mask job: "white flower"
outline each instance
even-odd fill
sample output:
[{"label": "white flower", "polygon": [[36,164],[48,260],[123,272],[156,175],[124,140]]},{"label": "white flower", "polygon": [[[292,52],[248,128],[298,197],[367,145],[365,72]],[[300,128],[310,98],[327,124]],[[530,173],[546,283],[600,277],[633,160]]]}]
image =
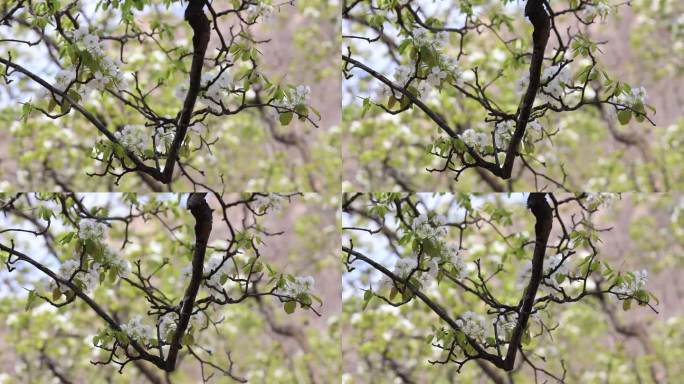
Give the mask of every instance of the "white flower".
[{"label": "white flower", "polygon": [[420,82],[417,87],[417,89],[418,93],[422,96],[427,96],[431,89],[430,84],[427,82]]},{"label": "white flower", "polygon": [[510,141],[515,130],[515,122],[511,120],[504,120],[506,121],[499,122],[495,124],[494,137],[495,142],[498,149],[502,149],[507,148]]},{"label": "white flower", "polygon": [[83,37],[82,42],[88,51],[98,56],[102,56],[102,48],[98,37],[92,34],[88,34]]},{"label": "white flower", "polygon": [[154,139],[156,143],[156,148],[158,152],[165,152],[171,145],[173,141],[174,137],[174,131],[165,131],[162,127],[158,127],[155,131]]},{"label": "white flower", "polygon": [[300,85],[295,88],[292,98],[292,103],[294,106],[301,105],[308,105],[310,102],[310,98],[311,90],[309,86]]},{"label": "white flower", "polygon": [[457,279],[462,279],[466,276],[467,272],[466,268],[466,264],[463,257],[459,254],[459,250],[454,247],[448,246],[444,246],[443,250],[444,249],[442,257],[444,262],[452,265],[455,271]]},{"label": "white flower", "polygon": [[498,314],[494,321],[496,331],[496,335],[499,340],[504,341],[509,339],[509,334],[513,331],[517,324],[518,317],[518,313],[512,312],[513,313]]},{"label": "white flower", "polygon": [[283,202],[285,201],[285,197],[278,194],[273,193],[265,196],[263,195],[256,195],[254,198],[254,203],[256,207],[256,211],[259,213],[263,213],[268,210],[272,211],[279,211]]},{"label": "white flower", "polygon": [[102,72],[98,71],[94,73],[94,79],[89,82],[88,85],[92,89],[101,91],[105,88],[109,81],[109,80]]},{"label": "white flower", "polygon": [[562,67],[559,65],[555,65],[545,69],[541,76],[542,88],[539,97],[545,102],[557,107],[561,106],[559,101],[566,94],[564,86],[572,84],[571,75],[568,64]]},{"label": "white flower", "polygon": [[527,126],[527,129],[528,133],[535,135],[537,137],[541,137],[543,132],[543,126],[536,120],[532,120],[534,121],[529,122]]},{"label": "white flower", "polygon": [[647,97],[646,91],[644,87],[640,87],[636,88],[634,87],[626,93],[624,92],[617,96],[611,97],[609,101],[616,104],[616,108],[620,110],[628,108],[634,108],[638,103],[645,104]]},{"label": "white flower", "polygon": [[278,293],[282,295],[294,298],[302,294],[307,294],[313,289],[315,282],[314,278],[311,276],[300,276],[296,277],[295,276],[293,281],[286,279],[285,284],[282,289],[278,290]]},{"label": "white flower", "polygon": [[79,238],[84,239],[88,239],[96,241],[102,241],[106,236],[105,234],[106,228],[105,224],[99,222],[93,219],[83,219],[78,223],[79,229],[78,234]]},{"label": "white flower", "polygon": [[559,253],[553,256],[546,258],[544,262],[543,268],[544,276],[549,276],[544,279],[544,283],[557,289],[560,289],[560,284],[557,279],[561,279],[560,276],[567,276],[569,272],[570,268],[567,261],[563,262],[563,255]]},{"label": "white flower", "polygon": [[478,132],[473,129],[468,129],[459,135],[459,136],[464,143],[468,146],[476,150],[477,151],[481,151],[487,145],[488,139],[487,133]]},{"label": "white flower", "polygon": [[231,274],[230,267],[228,260],[223,261],[223,257],[217,255],[213,255],[205,264],[203,271],[204,270],[206,281],[208,285],[214,288],[218,288],[222,285],[221,281],[225,276],[229,276]]},{"label": "white flower", "polygon": [[264,2],[260,2],[255,5],[253,4],[248,7],[247,12],[247,20],[252,22],[257,20],[256,19],[261,16],[263,20],[267,20],[272,16],[274,9],[273,5],[262,3]]},{"label": "white flower", "polygon": [[628,275],[624,277],[625,281],[617,287],[613,288],[613,292],[622,295],[634,295],[636,292],[645,288],[648,281],[648,272],[644,270],[633,272],[633,277]]},{"label": "white flower", "polygon": [[68,280],[80,266],[80,263],[76,260],[70,259],[63,262],[60,266],[57,275],[63,279]]},{"label": "white flower", "polygon": [[435,240],[440,237],[446,235],[446,230],[443,226],[446,220],[441,217],[439,219],[433,218],[432,224],[425,213],[421,213],[418,217],[414,218],[412,225],[412,229],[416,236],[422,239],[431,239]]},{"label": "white flower", "polygon": [[160,318],[158,327],[161,340],[168,340],[173,334],[177,328],[178,315],[174,312],[169,312]]},{"label": "white flower", "polygon": [[413,271],[417,268],[417,259],[413,256],[409,258],[401,258],[396,261],[394,266],[393,273],[398,276],[404,278],[408,277],[411,273]]},{"label": "white flower", "polygon": [[89,34],[89,31],[87,26],[83,23],[81,23],[79,28],[76,30],[74,30],[72,36],[74,40],[79,41],[85,36]]},{"label": "white flower", "polygon": [[70,68],[65,70],[60,70],[55,77],[55,84],[52,85],[60,91],[64,92],[70,84],[76,80],[76,72]]},{"label": "white flower", "polygon": [[415,67],[411,66],[400,66],[395,69],[394,76],[393,76],[396,83],[397,83],[401,86],[405,86],[408,82],[411,77],[413,77],[413,74]]},{"label": "white flower", "polygon": [[438,87],[440,86],[442,81],[447,77],[447,73],[443,71],[438,67],[433,67],[430,73],[427,77],[427,82],[434,87]]},{"label": "white flower", "polygon": [[587,195],[586,199],[586,203],[589,210],[593,210],[597,209],[602,206],[605,207],[609,206],[615,198],[617,196],[613,193],[600,192],[602,193],[592,193]]},{"label": "white flower", "polygon": [[145,344],[149,341],[155,338],[153,327],[143,324],[141,316],[135,316],[126,324],[121,324],[121,329],[132,339],[136,341],[141,342]]},{"label": "white flower", "polygon": [[609,5],[602,2],[600,2],[594,5],[587,5],[583,12],[585,19],[592,21],[595,17],[600,16],[603,21],[609,15],[611,11],[611,7]]},{"label": "white flower", "polygon": [[486,323],[484,317],[480,316],[480,315],[470,311],[466,312],[460,318],[456,320],[456,325],[468,336],[473,339],[477,341],[481,341],[485,335],[485,331]]},{"label": "white flower", "polygon": [[143,154],[148,145],[149,138],[143,126],[133,125],[125,125],[122,130],[114,133],[115,138],[125,147],[131,151],[138,154]]}]

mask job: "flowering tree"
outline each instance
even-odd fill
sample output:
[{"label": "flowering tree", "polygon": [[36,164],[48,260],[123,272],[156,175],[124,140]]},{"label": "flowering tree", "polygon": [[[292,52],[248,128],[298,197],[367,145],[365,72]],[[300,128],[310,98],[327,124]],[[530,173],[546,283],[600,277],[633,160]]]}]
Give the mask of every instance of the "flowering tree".
[{"label": "flowering tree", "polygon": [[[126,190],[134,189],[142,181],[145,188],[158,191],[174,185],[185,188],[203,184],[218,185],[230,179],[235,169],[222,162],[234,161],[229,154],[220,153],[230,149],[227,142],[243,139],[235,127],[259,124],[272,140],[300,146],[306,144],[280,132],[277,125],[286,126],[297,120],[316,128],[321,117],[311,103],[311,89],[305,85],[291,85],[267,75],[261,51],[268,40],[260,37],[258,29],[265,19],[273,20],[293,7],[294,2],[246,1],[219,3],[193,0],[188,2],[111,1],[85,2],[73,1],[5,2],[0,10],[3,52],[0,62],[3,84],[3,121],[11,126],[9,146],[15,148],[22,180],[30,178],[65,189],[80,190],[71,186],[71,179],[82,173],[103,178],[114,187],[129,174],[137,175]],[[82,162],[85,169],[71,170],[70,160]],[[258,130],[252,130],[246,137],[265,138]],[[262,189],[262,185],[249,185],[242,179],[243,188]],[[317,188],[313,185],[288,190],[308,190]]]},{"label": "flowering tree", "polygon": [[[449,179],[459,180],[470,172],[490,190],[500,191],[521,188],[586,190],[587,179],[602,177],[603,168],[567,167],[561,161],[578,162],[577,140],[567,140],[562,130],[570,129],[585,142],[598,137],[605,129],[619,145],[638,148],[637,156],[644,163],[653,162],[653,151],[644,134],[626,132],[615,124],[655,124],[651,116],[656,112],[647,103],[647,92],[642,86],[628,84],[612,75],[600,62],[602,47],[608,42],[596,40],[591,27],[607,19],[628,4],[613,5],[605,1],[527,1],[523,10],[511,1],[460,2],[402,1],[378,1],[346,1],[343,7],[345,46],[342,53],[347,97],[346,118],[350,136],[346,144],[347,157],[356,161],[359,172],[346,176],[350,183],[363,183],[363,190],[386,190],[390,186],[415,191],[424,181],[439,186],[436,177],[447,172]],[[668,186],[648,165],[641,164],[635,182],[656,190]],[[481,189],[466,182],[460,188],[468,190]],[[426,171],[433,174],[431,179],[418,174]]]},{"label": "flowering tree", "polygon": [[[397,333],[399,338],[426,340],[432,348],[429,364],[452,366],[457,373],[472,360],[497,383],[504,383],[508,372],[518,372],[524,367],[537,375],[561,382],[566,380],[568,357],[554,354],[553,359],[540,349],[549,345],[562,320],[557,314],[565,308],[597,300],[614,316],[614,303],[619,303],[625,311],[635,306],[644,306],[656,312],[657,299],[647,288],[648,272],[642,268],[632,271],[619,270],[600,250],[599,244],[608,230],[594,223],[593,217],[616,196],[610,194],[578,195],[528,194],[525,205],[523,195],[514,195],[508,199],[495,195],[441,195],[384,193],[365,195],[347,195],[343,202],[344,218],[343,259],[348,267],[351,289],[363,289],[363,300],[349,300],[359,306],[349,309],[353,314],[366,310],[376,313],[372,318],[385,318],[376,312],[381,305],[396,310],[388,324],[386,332]],[[400,377],[408,373],[402,361],[427,358],[416,354],[423,346],[375,349],[394,374]],[[400,314],[412,327],[405,327],[395,316]],[[352,324],[365,327],[352,315]],[[367,353],[364,348],[355,353]]]},{"label": "flowering tree", "polygon": [[[286,314],[293,314],[299,308],[319,316],[323,304],[314,292],[316,284],[312,276],[296,276],[279,272],[274,264],[266,261],[262,255],[264,248],[275,241],[280,232],[271,232],[260,222],[298,196],[251,194],[230,197],[217,194],[208,199],[205,193],[194,193],[185,198],[175,195],[165,197],[125,195],[106,203],[99,201],[97,195],[54,194],[4,195],[1,199],[2,212],[7,218],[0,229],[2,261],[10,277],[18,274],[7,288],[12,290],[29,285],[25,308],[27,312],[45,306],[54,308],[64,315],[82,311],[90,314],[88,328],[94,323],[100,328],[93,334],[80,336],[101,352],[92,354],[91,364],[113,366],[121,373],[129,364],[136,366],[151,382],[161,382],[160,373],[176,371],[183,360],[196,361],[205,382],[217,374],[228,376],[237,381],[247,381],[234,364],[232,347],[210,341],[214,330],[220,336],[225,322],[234,323],[239,317],[227,307],[256,304],[272,326],[308,345],[304,334],[280,324],[265,302],[270,298],[279,302]],[[31,354],[39,353],[55,366],[49,371],[65,374],[66,369],[45,348],[50,342],[43,339],[43,349],[29,348]],[[62,329],[53,316],[48,324],[48,332]],[[44,247],[26,241],[28,236],[39,238]],[[309,377],[315,377],[324,373],[311,367]],[[67,333],[78,332],[73,326],[64,329]],[[245,325],[243,331],[248,332],[250,327]]]}]

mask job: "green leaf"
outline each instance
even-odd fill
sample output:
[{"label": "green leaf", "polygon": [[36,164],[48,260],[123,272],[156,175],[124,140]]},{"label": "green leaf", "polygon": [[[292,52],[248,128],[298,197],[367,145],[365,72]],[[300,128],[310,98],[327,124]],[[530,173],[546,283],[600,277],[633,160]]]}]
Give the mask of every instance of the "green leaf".
[{"label": "green leaf", "polygon": [[293,116],[293,112],[284,112],[286,113],[281,113],[279,117],[279,122],[280,120],[281,125],[286,126],[292,121]]},{"label": "green leaf", "polygon": [[55,301],[59,300],[59,299],[62,295],[62,294],[61,290],[57,287],[52,291],[52,300]]},{"label": "green leaf", "polygon": [[627,311],[628,310],[631,308],[631,299],[629,299],[624,301],[623,302],[623,307],[622,305],[623,310]]},{"label": "green leaf", "polygon": [[294,301],[289,301],[284,304],[284,309],[287,314],[293,314],[296,308],[296,302]]},{"label": "green leaf", "polygon": [[630,121],[632,116],[632,112],[629,110],[625,109],[624,110],[620,110],[617,114],[618,120],[622,125],[626,125]]},{"label": "green leaf", "polygon": [[30,290],[28,295],[26,304],[25,309],[25,311],[29,311],[35,303],[38,297],[35,291],[34,290]]}]

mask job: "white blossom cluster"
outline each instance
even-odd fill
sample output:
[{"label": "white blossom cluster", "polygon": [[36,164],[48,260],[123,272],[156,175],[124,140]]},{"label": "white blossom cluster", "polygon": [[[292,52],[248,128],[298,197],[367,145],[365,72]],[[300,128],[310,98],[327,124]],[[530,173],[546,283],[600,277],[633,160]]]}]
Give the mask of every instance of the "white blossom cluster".
[{"label": "white blossom cluster", "polygon": [[247,10],[247,20],[251,22],[255,21],[260,17],[262,17],[262,20],[265,21],[270,19],[274,13],[274,6],[266,3],[262,1],[258,1],[258,4],[250,4]]},{"label": "white blossom cluster", "polygon": [[494,320],[494,325],[497,339],[502,341],[509,340],[509,334],[513,331],[517,324],[518,318],[518,313],[514,312],[510,312],[512,313],[500,314],[497,315]]},{"label": "white blossom cluster", "polygon": [[541,123],[537,120],[533,120],[527,124],[527,132],[533,134],[537,137],[541,137],[543,133],[543,127]]},{"label": "white blossom cluster", "polygon": [[280,101],[273,102],[276,107],[286,108],[291,110],[298,106],[310,106],[311,89],[309,86],[299,85],[285,95],[285,97]]},{"label": "white blossom cluster", "polygon": [[644,87],[633,87],[630,91],[626,93],[624,92],[617,96],[611,97],[609,101],[616,104],[616,109],[621,110],[629,108],[634,108],[638,104],[645,104],[647,97],[646,91]]},{"label": "white blossom cluster", "polygon": [[[205,104],[213,111],[217,113],[221,111],[222,104],[225,104],[226,100],[225,96],[235,89],[235,85],[231,76],[228,70],[223,70],[219,75],[209,72],[204,73],[201,80],[202,88],[207,88],[201,95],[200,100]],[[177,90],[177,94],[181,94],[183,99],[188,90],[187,84],[180,84]]]},{"label": "white blossom cluster", "polygon": [[55,82],[53,85],[53,87],[62,92],[66,91],[72,84],[76,79],[77,75],[74,69],[70,68],[59,70],[55,77]]},{"label": "white blossom cluster", "polygon": [[[99,63],[100,69],[94,72],[92,77],[83,91],[96,90],[102,91],[113,79],[115,85],[123,83],[123,77],[119,68],[122,63],[118,60],[114,60],[106,56],[105,52],[99,37],[89,32],[88,27],[82,22],[80,27],[72,33],[72,38],[75,43],[80,43]],[[64,84],[56,78],[58,85]]]},{"label": "white blossom cluster", "polygon": [[421,213],[420,215],[414,218],[411,227],[416,236],[422,239],[427,239],[436,240],[446,235],[446,229],[444,226],[446,222],[446,218],[442,215],[436,215],[429,220],[427,213]]},{"label": "white blossom cluster", "polygon": [[[168,342],[175,332],[177,328],[179,320],[178,314],[174,312],[169,312],[159,318],[158,324],[158,328],[160,340]],[[189,325],[195,329],[204,327],[208,322],[208,317],[204,312],[200,311],[190,317]]]},{"label": "white blossom cluster", "polygon": [[481,341],[485,338],[486,334],[486,321],[484,317],[471,311],[468,311],[461,315],[459,319],[456,320],[456,324],[459,328],[462,331],[470,338],[477,341]]},{"label": "white blossom cluster", "polygon": [[417,258],[414,254],[411,257],[401,258],[396,261],[393,269],[393,273],[398,276],[403,278],[407,278],[414,270],[416,270],[418,266],[417,262]]},{"label": "white blossom cluster", "polygon": [[625,279],[625,281],[617,287],[613,288],[613,292],[622,295],[634,295],[636,292],[645,288],[648,281],[648,272],[644,270],[633,272],[634,278],[632,279]]},{"label": "white blossom cluster", "polygon": [[225,263],[222,256],[214,255],[206,262],[203,269],[205,273],[206,283],[212,287],[218,288],[222,285],[221,280],[225,277],[231,275],[230,266],[229,262],[226,259]]},{"label": "white blossom cluster", "polygon": [[142,318],[139,316],[135,316],[127,323],[121,325],[121,328],[131,339],[141,343],[146,344],[150,341],[156,338],[155,335],[154,329],[152,326],[144,324]]},{"label": "white blossom cluster", "polygon": [[293,281],[286,279],[285,284],[282,288],[278,290],[278,294],[294,298],[302,294],[308,294],[312,291],[314,287],[315,281],[314,277],[310,276],[296,276]]},{"label": "white blossom cluster", "polygon": [[591,4],[586,6],[583,12],[584,18],[588,20],[594,20],[598,15],[601,19],[605,19],[609,15],[611,11],[611,7],[607,4],[599,1],[595,4]]},{"label": "white blossom cluster", "polygon": [[602,206],[605,207],[609,206],[612,203],[616,196],[614,193],[601,192],[599,193],[591,193],[587,196],[585,201],[588,209],[590,210],[594,210]]},{"label": "white blossom cluster", "polygon": [[489,142],[489,136],[485,133],[476,131],[470,128],[460,134],[459,137],[467,146],[479,152],[481,152]]},{"label": "white blossom cluster", "polygon": [[127,278],[131,271],[131,266],[129,262],[124,258],[119,256],[108,247],[106,247],[101,260],[100,261],[96,261],[91,264],[91,269],[96,270],[96,271],[101,269],[108,270],[115,268],[119,278]]},{"label": "white blossom cluster", "polygon": [[82,219],[77,226],[79,227],[78,234],[79,238],[86,240],[88,239],[96,241],[99,241],[106,237],[106,225],[94,219]]},{"label": "white blossom cluster", "polygon": [[544,282],[546,285],[555,287],[556,289],[560,289],[560,284],[558,281],[559,276],[568,276],[570,271],[570,267],[568,262],[563,262],[563,255],[559,253],[553,256],[548,257],[544,260],[543,271],[545,277]]},{"label": "white blossom cluster", "polygon": [[119,143],[129,150],[141,156],[148,147],[150,137],[146,131],[145,127],[140,125],[126,125],[121,130],[114,133],[115,138],[119,141]]},{"label": "white blossom cluster", "polygon": [[507,148],[509,144],[513,134],[515,130],[515,122],[512,120],[507,120],[496,123],[494,129],[494,139],[496,148],[501,150]]},{"label": "white blossom cluster", "polygon": [[564,86],[573,84],[572,83],[571,75],[568,64],[562,67],[559,65],[555,65],[545,69],[541,77],[542,86],[541,91],[539,94],[541,99],[545,102],[557,107],[560,107],[560,103],[557,99],[561,99],[565,94],[565,90]]},{"label": "white blossom cluster", "polygon": [[[572,85],[572,77],[568,65],[561,66],[560,64],[545,68],[540,78],[542,85],[538,97],[544,102],[556,107],[560,107],[560,101],[566,93],[565,85]],[[521,93],[525,92],[529,83],[529,73],[525,72],[521,78],[515,82],[515,89],[517,93]]]},{"label": "white blossom cluster", "polygon": [[272,193],[265,196],[261,195],[256,195],[254,202],[257,212],[261,213],[265,212],[270,209],[272,211],[279,211],[282,205],[286,198],[281,195]]},{"label": "white blossom cluster", "polygon": [[439,49],[443,47],[447,44],[449,36],[447,32],[443,31],[434,34],[425,28],[418,26],[413,29],[413,40],[416,45],[421,47],[426,46],[430,46]]},{"label": "white blossom cluster", "polygon": [[458,279],[463,279],[467,273],[465,260],[460,254],[459,250],[454,247],[444,245],[443,247],[442,262],[448,263],[453,267],[456,274],[454,277]]}]

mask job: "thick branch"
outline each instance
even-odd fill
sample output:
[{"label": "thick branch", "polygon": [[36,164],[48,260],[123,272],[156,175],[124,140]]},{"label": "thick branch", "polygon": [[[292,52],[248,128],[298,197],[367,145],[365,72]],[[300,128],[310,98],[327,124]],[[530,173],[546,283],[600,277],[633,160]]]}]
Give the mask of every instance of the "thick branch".
[{"label": "thick branch", "polygon": [[212,227],[212,211],[207,203],[205,199],[207,193],[191,193],[188,199],[187,206],[196,220],[195,229],[195,245],[192,260],[192,273],[190,282],[187,287],[183,298],[180,304],[180,316],[177,328],[173,336],[168,355],[164,369],[172,372],[175,368],[178,352],[181,347],[181,339],[187,329],[203,276],[203,266],[209,237]]},{"label": "thick branch", "polygon": [[190,73],[189,86],[178,121],[176,133],[172,144],[168,153],[168,157],[162,175],[163,182],[168,183],[171,181],[175,163],[178,159],[178,153],[185,138],[193,111],[201,86],[201,78],[204,59],[210,38],[210,22],[203,10],[205,0],[190,0],[185,12],[185,20],[189,23],[193,30],[193,49],[194,49]]},{"label": "thick branch", "polygon": [[550,18],[545,9],[543,0],[528,0],[525,10],[525,16],[529,18],[534,27],[533,36],[533,49],[529,72],[529,84],[518,109],[518,115],[516,123],[516,127],[510,143],[507,149],[506,156],[500,177],[506,179],[510,178],[515,158],[517,154],[520,143],[524,135],[536,96],[540,87],[541,79],[541,71],[543,63],[545,49],[550,35]]},{"label": "thick branch", "polygon": [[534,305],[535,297],[543,277],[543,267],[545,254],[549,236],[552,228],[553,218],[553,211],[546,199],[546,194],[542,193],[531,193],[527,202],[527,206],[532,212],[536,219],[535,230],[535,246],[533,255],[531,277],[519,305],[518,322],[513,332],[505,360],[502,368],[509,371],[513,369],[517,352],[519,348],[523,334],[525,330]]}]

